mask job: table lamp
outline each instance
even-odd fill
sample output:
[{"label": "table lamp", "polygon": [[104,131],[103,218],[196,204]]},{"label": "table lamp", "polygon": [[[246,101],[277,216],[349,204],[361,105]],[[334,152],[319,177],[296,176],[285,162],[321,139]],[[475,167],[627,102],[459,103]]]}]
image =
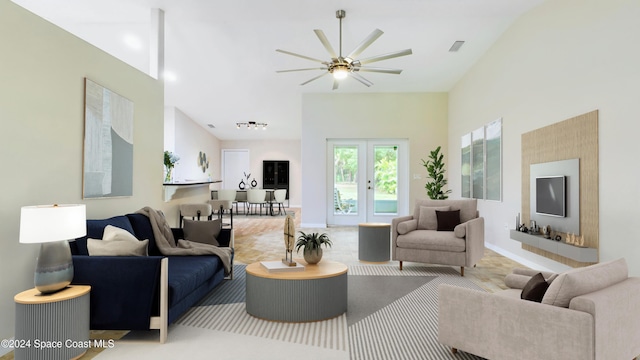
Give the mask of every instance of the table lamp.
[{"label": "table lamp", "polygon": [[73,264],[68,240],[77,238],[86,235],[86,208],[84,204],[73,204],[61,205],[56,204],[52,205],[25,206],[21,208],[19,243],[42,243],[37,261],[34,278],[35,288],[44,294],[53,293],[63,289],[70,284],[73,277]]}]

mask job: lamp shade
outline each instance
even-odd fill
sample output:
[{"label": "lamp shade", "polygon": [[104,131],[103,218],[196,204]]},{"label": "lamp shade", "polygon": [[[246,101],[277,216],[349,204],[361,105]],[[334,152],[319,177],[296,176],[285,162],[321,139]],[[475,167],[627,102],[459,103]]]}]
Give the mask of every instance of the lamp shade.
[{"label": "lamp shade", "polygon": [[59,205],[55,204],[51,205],[25,206],[21,208],[20,227],[19,242],[24,243],[41,243],[73,239],[86,235],[86,206],[83,204],[65,204]]}]

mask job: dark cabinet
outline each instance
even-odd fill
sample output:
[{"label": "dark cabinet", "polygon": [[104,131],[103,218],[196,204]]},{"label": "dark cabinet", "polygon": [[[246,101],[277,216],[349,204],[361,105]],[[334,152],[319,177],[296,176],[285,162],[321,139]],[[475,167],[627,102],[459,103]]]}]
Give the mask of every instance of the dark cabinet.
[{"label": "dark cabinet", "polygon": [[285,160],[263,160],[263,189],[287,189],[286,199],[289,199],[289,161]]}]

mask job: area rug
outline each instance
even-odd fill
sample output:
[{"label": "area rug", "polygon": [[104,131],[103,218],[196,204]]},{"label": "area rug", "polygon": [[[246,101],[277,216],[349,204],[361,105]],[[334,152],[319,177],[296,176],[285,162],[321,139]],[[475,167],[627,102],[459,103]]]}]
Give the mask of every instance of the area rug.
[{"label": "area rug", "polygon": [[228,332],[348,352],[350,359],[482,359],[463,352],[454,357],[449,349],[437,342],[437,290],[439,284],[450,284],[482,291],[480,287],[460,276],[457,271],[449,267],[407,266],[402,272],[396,266],[365,265],[348,267],[348,310],[346,315],[325,321],[297,324],[266,321],[247,315],[244,305],[244,290],[245,274],[243,265],[236,265],[234,280],[226,282],[207,296],[180,319],[176,323],[181,325]]}]

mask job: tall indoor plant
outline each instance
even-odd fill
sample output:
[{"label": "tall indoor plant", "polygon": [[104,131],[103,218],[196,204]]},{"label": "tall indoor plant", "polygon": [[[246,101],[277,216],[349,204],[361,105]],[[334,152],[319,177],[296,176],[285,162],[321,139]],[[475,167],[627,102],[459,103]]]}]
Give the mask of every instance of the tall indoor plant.
[{"label": "tall indoor plant", "polygon": [[425,188],[430,199],[439,200],[443,200],[448,198],[448,194],[451,193],[451,189],[443,190],[447,183],[447,179],[444,177],[445,171],[445,165],[443,159],[445,155],[440,154],[441,146],[438,146],[436,149],[430,152],[428,160],[426,161],[422,158],[423,166],[427,169],[428,175],[431,180],[426,183]]},{"label": "tall indoor plant", "polygon": [[317,264],[321,260],[323,253],[320,245],[323,245],[331,247],[332,243],[330,239],[326,233],[320,235],[317,233],[311,233],[307,234],[301,231],[300,230],[300,235],[297,240],[296,245],[296,252],[298,252],[300,248],[303,248],[303,254],[305,261],[309,264]]}]

